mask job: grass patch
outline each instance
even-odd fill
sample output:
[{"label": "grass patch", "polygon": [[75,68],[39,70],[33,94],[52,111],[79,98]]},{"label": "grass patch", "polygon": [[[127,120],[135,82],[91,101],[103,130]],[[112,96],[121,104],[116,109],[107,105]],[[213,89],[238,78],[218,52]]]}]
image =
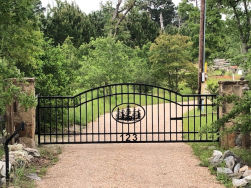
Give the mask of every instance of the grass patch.
[{"label": "grass patch", "polygon": [[188,133],[184,133],[183,138],[185,140],[198,140],[196,141],[205,140],[217,140],[217,134],[213,127],[212,128],[212,123],[217,120],[217,111],[216,107],[209,106],[205,106],[203,110],[201,110],[198,108],[194,108],[190,110],[185,114],[184,113],[183,127],[183,131],[186,132],[190,132]]},{"label": "grass patch", "polygon": [[217,174],[216,168],[210,166],[209,159],[212,155],[213,154],[213,150],[219,150],[223,152],[225,151],[221,149],[219,143],[189,143],[189,144],[192,148],[195,155],[199,158],[201,162],[200,165],[204,167],[208,167],[211,173],[211,174],[215,175],[217,180],[223,184],[228,188],[232,188],[232,180],[227,175],[221,174]]},{"label": "grass patch", "polygon": [[35,182],[25,176],[29,174],[30,173],[37,173],[39,177],[41,177],[45,175],[47,171],[47,168],[55,164],[58,160],[58,155],[62,152],[60,147],[58,146],[42,146],[38,148],[38,149],[40,153],[41,157],[37,158],[33,158],[31,163],[27,166],[19,167],[21,168],[16,168],[11,174],[11,179],[10,186],[26,188],[34,188],[35,186]]},{"label": "grass patch", "polygon": [[[225,150],[223,150],[220,146],[218,142],[203,143],[199,142],[197,143],[190,143],[188,144],[192,147],[194,154],[201,160],[200,165],[204,167],[208,167],[211,173],[212,174],[216,176],[217,180],[229,188],[233,187],[232,184],[232,180],[227,175],[221,174],[217,174],[216,168],[210,166],[209,159],[212,155],[213,154],[213,150],[219,150],[223,152],[223,154]],[[208,110],[209,115],[208,116],[206,120],[206,116],[201,118],[200,117],[194,118],[194,114],[199,115],[200,115],[200,111],[198,109],[187,112],[187,116],[191,116],[191,119],[187,120],[184,121],[184,127],[185,131],[191,131],[189,132],[199,131],[204,128],[211,127],[211,123],[217,118],[215,113],[212,117],[212,110],[214,110],[211,106]],[[230,149],[231,151],[241,158],[244,163],[250,166],[251,166],[251,150],[249,149],[244,149],[236,147]],[[200,133],[202,134],[197,133],[199,134],[194,134],[190,135],[190,139],[193,140],[193,139],[197,140],[204,139],[207,133]],[[212,136],[216,137],[218,135],[214,134],[208,134],[208,136]],[[187,140],[188,138],[188,134],[184,135]],[[191,126],[188,125],[193,125]]]}]

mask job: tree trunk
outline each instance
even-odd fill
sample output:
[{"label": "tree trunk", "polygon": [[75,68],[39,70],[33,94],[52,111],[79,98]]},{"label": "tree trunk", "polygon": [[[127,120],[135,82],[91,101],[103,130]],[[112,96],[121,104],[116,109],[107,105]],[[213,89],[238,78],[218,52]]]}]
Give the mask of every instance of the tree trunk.
[{"label": "tree trunk", "polygon": [[164,26],[163,15],[161,11],[160,16],[160,21],[161,31],[164,32]]},{"label": "tree trunk", "polygon": [[247,54],[248,52],[249,47],[248,47],[247,43],[242,43],[242,52],[243,54]]}]

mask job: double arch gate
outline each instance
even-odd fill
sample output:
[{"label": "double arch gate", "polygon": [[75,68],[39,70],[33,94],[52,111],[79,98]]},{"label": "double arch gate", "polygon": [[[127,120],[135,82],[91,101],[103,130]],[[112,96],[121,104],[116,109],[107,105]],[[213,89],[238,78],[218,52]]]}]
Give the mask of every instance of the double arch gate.
[{"label": "double arch gate", "polygon": [[219,118],[219,110],[216,104],[216,95],[183,95],[169,89],[143,84],[123,83],[125,84],[118,84],[108,85],[91,89],[74,96],[67,97],[63,96],[39,96],[37,110],[37,131],[39,144],[69,144],[92,143],[134,143],[157,142],[207,142],[218,141],[218,130],[211,125]]}]

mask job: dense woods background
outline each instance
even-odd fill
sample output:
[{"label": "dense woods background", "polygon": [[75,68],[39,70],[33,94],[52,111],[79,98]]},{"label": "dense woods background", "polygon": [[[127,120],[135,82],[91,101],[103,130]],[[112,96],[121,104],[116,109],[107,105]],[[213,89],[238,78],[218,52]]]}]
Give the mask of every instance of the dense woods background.
[{"label": "dense woods background", "polygon": [[[0,114],[4,113],[5,105],[15,98],[19,99],[23,105],[30,105],[36,100],[26,96],[16,87],[6,79],[16,77],[20,79],[24,77],[36,77],[36,92],[40,95],[71,95],[88,88],[106,84],[126,82],[133,82],[159,85],[183,92],[195,93],[197,88],[197,71],[200,9],[192,0],[183,0],[177,8],[170,0],[126,0],[123,4],[121,0],[117,1],[116,7],[112,6],[111,2],[102,5],[100,10],[87,14],[83,13],[76,4],[58,1],[55,7],[48,7],[46,12],[39,0],[0,0]],[[246,78],[251,80],[250,23],[251,16],[250,9],[250,2],[246,0],[207,0],[206,61],[210,64],[216,58],[228,59],[232,64],[241,66],[245,71]]]}]

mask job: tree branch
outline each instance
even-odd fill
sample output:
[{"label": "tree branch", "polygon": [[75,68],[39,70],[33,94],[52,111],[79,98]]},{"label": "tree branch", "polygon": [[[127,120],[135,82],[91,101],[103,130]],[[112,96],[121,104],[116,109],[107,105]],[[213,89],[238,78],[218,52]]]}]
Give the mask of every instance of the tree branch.
[{"label": "tree branch", "polygon": [[248,10],[247,4],[246,0],[244,0],[244,5],[246,17],[247,25],[247,39],[246,37],[247,43],[249,41],[250,33],[250,26],[251,22],[250,17]]},{"label": "tree branch", "polygon": [[240,18],[237,11],[236,6],[237,5],[232,5],[232,9],[233,8],[236,19],[237,20],[238,28],[239,29],[242,41],[242,43],[245,39],[241,24]]},{"label": "tree branch", "polygon": [[115,26],[114,37],[118,34],[117,33],[118,27],[125,18],[126,16],[134,6],[136,2],[136,0],[133,0],[133,1],[127,9],[123,15],[118,21]]}]

